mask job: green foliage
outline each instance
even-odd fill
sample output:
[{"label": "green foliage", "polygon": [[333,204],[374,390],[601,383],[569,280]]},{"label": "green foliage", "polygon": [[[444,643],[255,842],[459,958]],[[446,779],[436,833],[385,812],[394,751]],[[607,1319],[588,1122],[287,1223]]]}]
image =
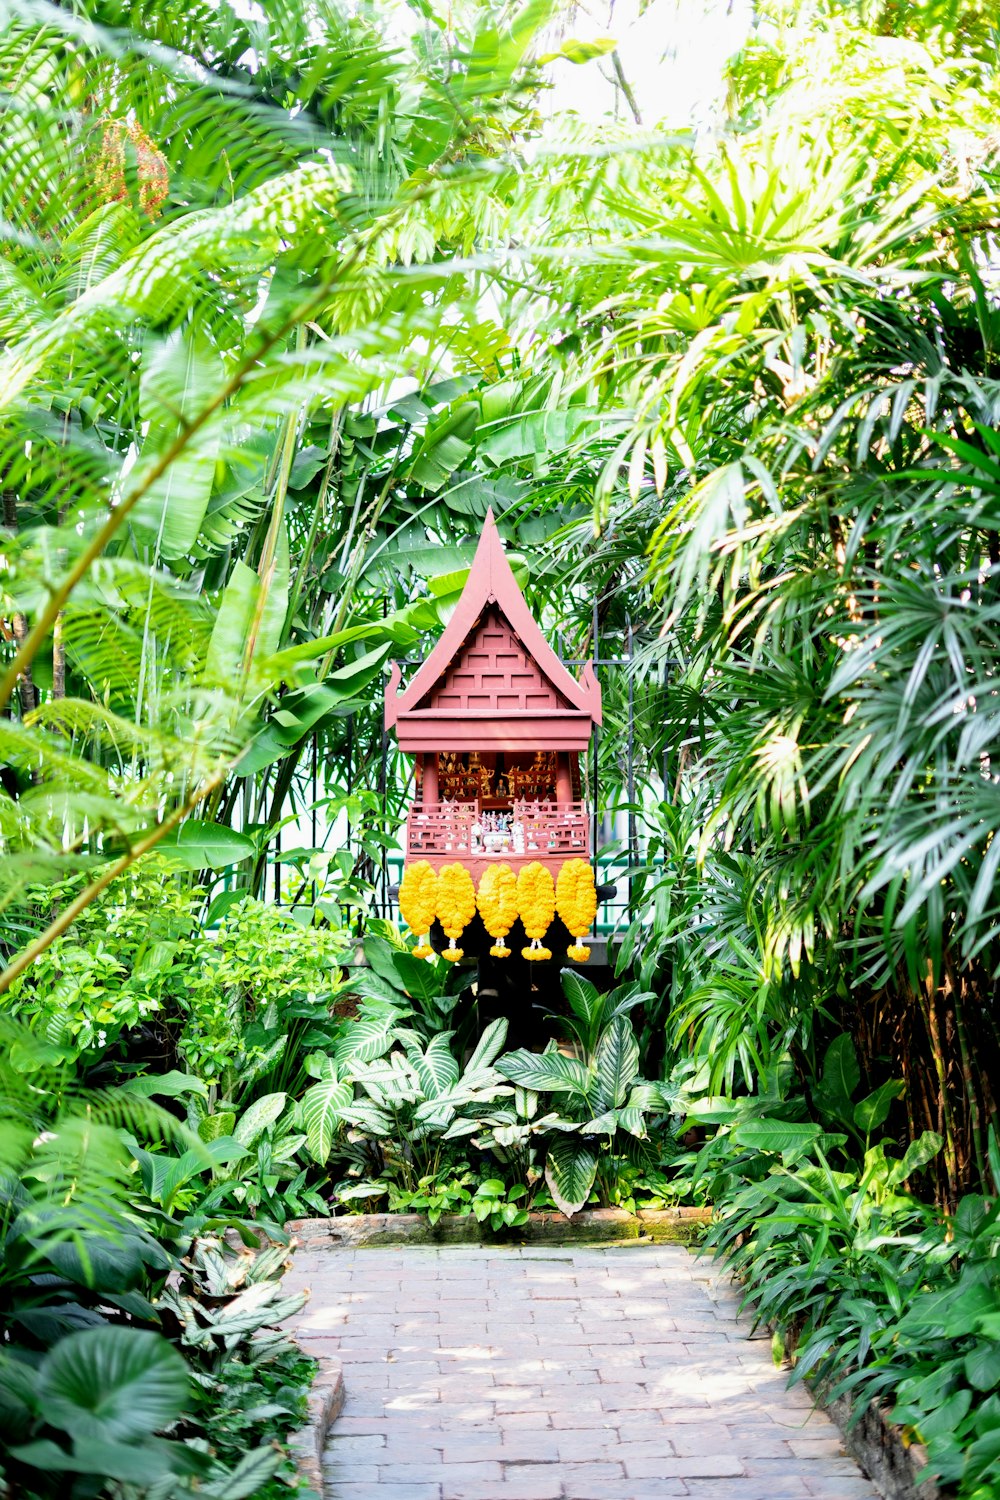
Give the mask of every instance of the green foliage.
[{"label": "green foliage", "polygon": [[278,1325],[302,1306],[303,1296],[284,1294],[279,1277],[287,1265],[287,1252],[279,1245],[258,1254],[247,1252],[234,1255],[221,1240],[205,1235],[197,1240],[183,1262],[180,1285],[167,1289],[161,1300],[162,1314],[193,1370],[197,1407],[191,1421],[229,1470],[225,1480],[218,1482],[220,1494],[253,1495],[273,1476],[288,1485],[295,1471],[285,1452],[267,1445],[268,1436],[282,1437],[305,1423],[307,1393],[316,1367]]},{"label": "green foliage", "polygon": [[[0,24],[0,345],[0,674],[0,907],[8,1009],[32,1026],[4,1034],[4,1295],[25,1382],[61,1380],[62,1406],[1,1384],[39,1493],[94,1493],[94,1473],[236,1497],[281,1474],[281,1456],[247,1444],[287,1425],[297,1407],[295,1358],[253,1311],[278,1316],[278,1294],[243,1295],[196,1240],[344,1202],[470,1212],[500,1231],[549,1194],[562,1210],[688,1191],[719,1206],[718,1237],[762,1310],[799,1335],[799,1369],[897,1404],[945,1477],[971,1498],[998,1487],[993,1089],[1000,1044],[993,1000],[1000,960],[995,783],[1000,485],[993,280],[998,89],[993,18],[984,5],[836,7],[768,0],[728,73],[725,108],[710,130],[665,136],[538,120],[532,47],[548,9],[460,8],[399,35],[387,12],[290,7],[248,20],[229,7],[8,8]],[[368,924],[365,971],[341,983],[347,919],[369,906],[409,773],[392,751],[381,800],[379,679],[390,653],[419,656],[454,604],[488,503],[512,545],[530,552],[529,599],[575,652],[627,646],[632,673],[608,673],[597,767],[609,804],[630,802],[630,908],[611,994],[567,974],[568,1044],[506,1055],[447,965],[415,961],[390,924]],[[94,1353],[132,1337],[134,1413],[174,1357],[183,1348],[197,1409],[150,1404],[135,1443],[84,1426],[65,1393],[108,1376]],[[257,902],[271,873],[305,922]],[[676,1113],[698,1144],[669,1176]],[[627,729],[638,728],[637,778],[621,763]],[[606,46],[569,40],[560,55],[580,63]],[[273,852],[293,824],[303,848]]]},{"label": "green foliage", "polygon": [[341,983],[341,967],[349,948],[350,936],[323,925],[302,926],[290,913],[247,897],[229,909],[215,933],[202,934],[185,977],[186,1022],[177,1044],[186,1065],[207,1079],[216,1079],[224,1093],[243,1098],[249,1090],[280,1082],[295,1090],[302,1082],[302,1055],[331,1039],[333,1005]]},{"label": "green foliage", "polygon": [[[606,1207],[619,1196],[618,1179],[625,1163],[653,1167],[657,1161],[657,1147],[649,1142],[649,1120],[662,1124],[675,1107],[673,1096],[661,1085],[639,1078],[640,1056],[637,1039],[627,1013],[650,997],[633,982],[604,995],[576,970],[563,970],[562,984],[573,1015],[569,1022],[583,1057],[566,1056],[552,1043],[539,1055],[522,1049],[499,1059],[498,1071],[518,1087],[514,1111],[489,1115],[490,1144],[503,1150],[516,1146],[523,1149],[532,1136],[548,1131],[545,1153],[545,1180],[556,1206],[569,1217],[585,1205],[597,1181],[600,1199]],[[540,1092],[557,1095],[562,1110],[533,1122]]]},{"label": "green foliage", "polygon": [[[269,1475],[293,1473],[280,1444],[300,1420],[310,1369],[271,1325],[301,1307],[302,1298],[282,1298],[275,1278],[285,1251],[234,1257],[217,1241],[193,1239],[208,1217],[204,1211],[181,1223],[169,1216],[183,1182],[212,1167],[212,1149],[137,1089],[85,1090],[65,1054],[9,1018],[0,1023],[0,1091],[5,1105],[0,1155],[4,1186],[0,1232],[0,1312],[7,1334],[0,1361],[0,1432],[5,1480],[13,1490],[42,1497],[104,1493],[109,1483],[156,1487],[164,1496],[253,1494]],[[248,1400],[262,1366],[275,1400]],[[164,1164],[149,1192],[134,1160]],[[189,1081],[177,1077],[161,1080],[167,1098],[190,1093]],[[201,1277],[207,1280],[205,1306],[189,1300]],[[254,1283],[252,1297],[240,1292],[242,1283]]]},{"label": "green foliage", "polygon": [[[422,584],[466,528],[437,497],[470,452],[477,403],[450,409],[509,344],[470,264],[483,239],[493,239],[517,180],[519,132],[535,128],[533,44],[548,7],[501,13],[482,3],[402,37],[385,10],[354,16],[293,5],[249,22],[227,5],[177,19],[169,6],[93,8],[79,16],[15,6],[0,23],[0,93],[7,152],[0,178],[0,203],[11,228],[0,254],[3,582],[0,706],[16,706],[2,722],[3,900],[39,879],[90,869],[89,902],[107,876],[160,843],[191,868],[229,870],[242,887],[258,895],[290,795],[304,801],[300,759],[318,741],[337,750],[323,799],[347,796],[340,756],[391,646],[410,647],[438,618]],[[388,831],[369,817],[346,870],[324,846],[307,850],[310,881],[334,868],[330,904],[365,900]],[[440,380],[440,365],[456,351],[473,374]],[[385,393],[402,385],[413,392],[387,406]],[[59,934],[56,910],[41,943]],[[34,956],[22,947],[13,972]]]},{"label": "green foliage", "polygon": [[371,924],[364,941],[365,959],[370,968],[356,976],[352,987],[356,993],[400,1005],[411,1011],[411,1023],[427,1042],[447,1028],[453,1028],[458,1038],[457,1047],[471,1043],[475,1032],[476,1014],[470,1003],[466,976],[438,957],[425,960],[415,958],[392,924],[376,920]]},{"label": "green foliage", "polygon": [[[34,1021],[50,1042],[71,1056],[80,1055],[97,1062],[107,1053],[121,1061],[141,1055],[140,1035],[177,1022],[185,1004],[199,892],[181,885],[167,862],[154,858],[119,878],[84,911],[70,932],[58,940],[11,987],[6,1004],[12,1014]],[[29,929],[44,927],[47,912],[78,896],[87,877],[77,876],[60,885],[30,888],[20,913]]]},{"label": "green foliage", "polygon": [[790,1132],[811,1127],[742,1123],[714,1145],[716,1181],[720,1157],[727,1154],[738,1184],[729,1190],[708,1242],[728,1256],[758,1322],[773,1321],[780,1331],[779,1348],[794,1358],[794,1379],[818,1378],[835,1394],[850,1393],[858,1414],[870,1400],[893,1403],[889,1415],[928,1447],[932,1471],[964,1497],[984,1500],[1000,1479],[995,1439],[1000,1386],[995,1340],[1000,1323],[1000,1280],[996,1268],[998,1200],[967,1194],[953,1216],[942,1215],[913,1197],[905,1188],[942,1148],[942,1138],[929,1132],[895,1157],[880,1143],[868,1149],[860,1166],[832,1167],[822,1136],[793,1141]]},{"label": "green foliage", "polygon": [[488,1223],[495,1233],[503,1229],[516,1229],[528,1222],[528,1213],[521,1201],[527,1197],[529,1190],[525,1184],[519,1184],[509,1187],[501,1179],[491,1178],[479,1183],[469,1205],[478,1222]]},{"label": "green foliage", "polygon": [[471,1170],[458,1171],[449,1165],[432,1175],[421,1178],[413,1189],[405,1189],[393,1183],[388,1184],[389,1206],[392,1212],[425,1212],[431,1226],[436,1225],[444,1213],[467,1215],[473,1203],[473,1195],[469,1188],[475,1180]]},{"label": "green foliage", "polygon": [[359,1171],[367,1168],[366,1175],[385,1173],[410,1189],[422,1178],[436,1175],[442,1164],[445,1142],[467,1132],[497,1100],[513,1093],[492,1063],[501,1050],[508,1025],[503,1018],[490,1026],[463,1070],[450,1049],[451,1033],[440,1033],[424,1048],[416,1034],[401,1027],[387,1034],[382,1054],[368,1062],[352,1056],[349,1071],[359,1093],[350,1105],[340,1112],[359,1160]]},{"label": "green foliage", "polygon": [[[304,926],[284,911],[246,897],[231,906],[215,931],[198,925],[198,892],[185,889],[172,866],[156,857],[120,876],[83,914],[70,933],[52,943],[10,989],[11,1013],[34,1021],[67,1058],[79,1057],[87,1066],[120,1067],[128,1074],[175,1059],[189,1071],[187,1090],[195,1096],[193,1121],[250,1103],[258,1093],[297,1090],[305,1079],[305,1056],[312,1047],[330,1045],[339,1027],[334,1012],[349,936],[325,925]],[[76,877],[63,889],[35,891],[34,903],[76,894],[84,877]],[[151,1077],[133,1084],[165,1098],[170,1086]]]}]

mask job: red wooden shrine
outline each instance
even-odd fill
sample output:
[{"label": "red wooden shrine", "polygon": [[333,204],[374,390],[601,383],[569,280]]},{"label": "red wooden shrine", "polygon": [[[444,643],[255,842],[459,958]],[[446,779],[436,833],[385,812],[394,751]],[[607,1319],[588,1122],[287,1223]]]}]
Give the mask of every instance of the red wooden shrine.
[{"label": "red wooden shrine", "polygon": [[461,599],[437,644],[404,689],[399,664],[393,663],[385,697],[385,728],[395,729],[401,750],[415,756],[417,795],[407,820],[406,860],[427,860],[436,868],[459,859],[477,882],[486,868],[502,859],[515,871],[537,859],[556,876],[566,858],[590,858],[590,823],[581,794],[580,761],[601,718],[601,691],[590,662],[577,681],[560,662],[529,611],[506,557],[493,514],[489,511]]}]

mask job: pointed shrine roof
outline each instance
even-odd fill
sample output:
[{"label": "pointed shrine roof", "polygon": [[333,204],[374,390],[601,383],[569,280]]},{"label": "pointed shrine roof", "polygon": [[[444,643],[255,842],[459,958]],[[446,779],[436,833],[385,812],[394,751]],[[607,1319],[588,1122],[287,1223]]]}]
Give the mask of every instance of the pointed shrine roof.
[{"label": "pointed shrine roof", "polygon": [[[402,692],[398,691],[402,673],[394,662],[386,693],[385,727],[398,726],[401,748],[448,749],[475,743],[476,710],[466,710],[460,715],[425,706],[429,692],[443,679],[475,631],[485,611],[494,604],[527,653],[567,706],[558,710],[511,709],[498,717],[495,709],[481,711],[491,724],[485,739],[480,725],[479,743],[565,746],[581,749],[589,739],[593,723],[601,723],[601,693],[591,663],[586,664],[579,681],[569,673],[547,641],[527,605],[508,562],[493,514],[489,509],[466,584],[455,609],[438,642]],[[555,738],[544,739],[544,720],[551,720]],[[432,723],[437,721],[440,731],[437,742],[432,744]],[[458,717],[467,725],[464,732],[448,721]],[[524,720],[537,720],[530,730]]]}]

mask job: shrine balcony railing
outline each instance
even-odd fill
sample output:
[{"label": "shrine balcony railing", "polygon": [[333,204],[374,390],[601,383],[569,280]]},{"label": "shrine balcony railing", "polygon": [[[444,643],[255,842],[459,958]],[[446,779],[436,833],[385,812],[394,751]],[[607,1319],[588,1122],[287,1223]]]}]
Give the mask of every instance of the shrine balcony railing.
[{"label": "shrine balcony railing", "polygon": [[478,807],[476,802],[427,804],[414,802],[411,806],[407,819],[407,852],[410,857],[443,854],[447,853],[457,858],[471,853],[472,844],[472,829],[478,818]]},{"label": "shrine balcony railing", "polygon": [[478,801],[433,804],[413,803],[407,819],[407,855],[411,858],[442,856],[485,858],[494,857],[529,861],[540,856],[574,855],[588,858],[590,849],[589,818],[584,802],[513,802],[505,830],[495,830],[483,826],[484,813]]}]

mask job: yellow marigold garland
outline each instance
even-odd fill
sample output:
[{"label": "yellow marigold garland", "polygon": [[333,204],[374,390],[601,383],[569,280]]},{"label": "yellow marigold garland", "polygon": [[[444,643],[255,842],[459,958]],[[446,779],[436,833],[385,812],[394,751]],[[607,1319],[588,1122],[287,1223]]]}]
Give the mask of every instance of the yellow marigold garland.
[{"label": "yellow marigold garland", "polygon": [[548,869],[538,861],[533,861],[522,868],[517,878],[517,893],[518,907],[525,933],[531,941],[529,947],[522,948],[522,956],[530,962],[551,959],[551,950],[540,944],[552,921],[555,913],[555,888],[552,876]]},{"label": "yellow marigold garland", "polygon": [[575,858],[567,861],[560,869],[556,886],[556,903],[559,916],[576,940],[567,950],[567,957],[573,962],[585,962],[590,956],[590,949],[581,941],[592,925],[597,913],[597,895],[592,867],[586,860]]},{"label": "yellow marigold garland", "polygon": [[438,877],[438,899],[437,914],[443,929],[449,940],[449,945],[442,955],[446,960],[456,962],[464,956],[464,951],[456,946],[456,940],[476,913],[476,893],[472,877],[466,868],[458,861],[441,867]]},{"label": "yellow marigold garland", "polygon": [[517,880],[509,865],[505,862],[487,868],[480,880],[477,901],[479,911],[487,931],[496,940],[489,950],[491,956],[501,958],[509,956],[512,950],[503,942],[518,917]]},{"label": "yellow marigold garland", "polygon": [[414,957],[425,958],[432,956],[433,950],[429,942],[429,932],[437,914],[439,877],[428,861],[421,860],[405,866],[399,890],[399,904],[401,915],[419,942],[413,951]]}]

